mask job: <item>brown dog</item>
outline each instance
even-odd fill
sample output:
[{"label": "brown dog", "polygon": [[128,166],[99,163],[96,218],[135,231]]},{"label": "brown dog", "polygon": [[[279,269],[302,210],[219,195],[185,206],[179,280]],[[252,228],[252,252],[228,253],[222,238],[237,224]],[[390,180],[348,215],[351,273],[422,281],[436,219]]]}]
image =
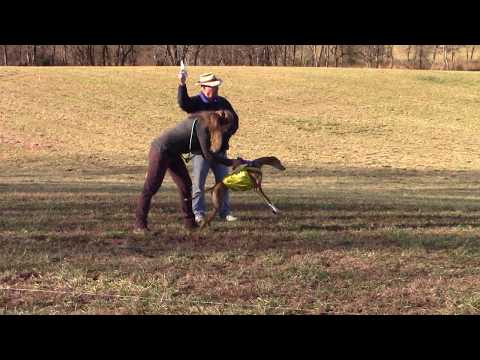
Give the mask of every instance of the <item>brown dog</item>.
[{"label": "brown dog", "polygon": [[228,176],[222,181],[217,183],[212,187],[205,190],[205,192],[212,191],[212,201],[214,209],[212,212],[201,226],[202,228],[209,225],[219,211],[227,189],[236,190],[247,190],[251,188],[263,198],[275,215],[280,211],[276,208],[272,203],[268,197],[264,193],[261,186],[262,178],[262,173],[261,169],[263,165],[268,165],[283,171],[285,168],[282,164],[279,159],[273,156],[268,157],[262,157],[254,160],[251,165],[245,168],[246,174],[244,175],[248,177],[251,185],[241,189],[236,189],[227,185],[229,184],[227,180]]}]

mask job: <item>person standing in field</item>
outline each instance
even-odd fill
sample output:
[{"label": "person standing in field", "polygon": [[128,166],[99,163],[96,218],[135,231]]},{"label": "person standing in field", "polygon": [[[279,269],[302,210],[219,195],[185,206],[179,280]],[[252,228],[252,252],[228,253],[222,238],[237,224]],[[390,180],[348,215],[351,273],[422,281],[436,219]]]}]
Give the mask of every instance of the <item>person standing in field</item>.
[{"label": "person standing in field", "polygon": [[200,112],[190,115],[183,121],[173,128],[167,130],[159,137],[152,141],[148,155],[149,163],[143,189],[138,199],[135,215],[134,233],[145,234],[149,232],[148,225],[148,214],[150,209],[152,197],[157,193],[163,182],[167,169],[179,190],[180,206],[185,227],[190,230],[198,227],[192,209],[192,182],[185,164],[182,158],[182,154],[195,151],[201,152],[207,161],[214,166],[221,164],[226,167],[232,166],[235,168],[246,161],[240,158],[230,159],[219,155],[223,145],[224,133],[229,132],[235,121],[235,116],[227,110]]},{"label": "person standing in field", "polygon": [[[234,135],[238,128],[238,116],[228,100],[218,95],[219,89],[223,81],[210,72],[200,75],[200,80],[195,84],[201,86],[201,90],[199,94],[192,97],[188,95],[186,84],[187,73],[182,70],[178,75],[180,82],[178,89],[178,103],[181,109],[189,114],[195,113],[201,111],[207,111],[228,110],[234,115],[234,121],[233,125],[228,132],[224,134],[223,145],[219,156],[226,157],[230,137]],[[203,222],[206,214],[206,208],[204,195],[205,183],[210,169],[212,169],[216,182],[222,181],[228,173],[228,168],[223,164],[211,161],[202,156],[200,152],[192,152],[193,174],[192,208],[195,215],[195,221],[199,224]],[[238,219],[231,214],[228,192],[227,193],[219,213],[220,218],[229,221],[234,221]]]}]

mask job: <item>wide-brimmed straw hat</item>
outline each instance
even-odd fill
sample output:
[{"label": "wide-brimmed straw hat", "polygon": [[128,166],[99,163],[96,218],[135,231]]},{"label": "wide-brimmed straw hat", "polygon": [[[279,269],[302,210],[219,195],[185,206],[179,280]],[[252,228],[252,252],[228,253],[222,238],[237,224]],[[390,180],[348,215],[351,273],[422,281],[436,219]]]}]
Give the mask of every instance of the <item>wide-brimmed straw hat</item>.
[{"label": "wide-brimmed straw hat", "polygon": [[197,85],[214,87],[219,86],[224,82],[219,78],[218,78],[211,72],[207,73],[205,73],[200,75],[200,80],[195,84]]}]

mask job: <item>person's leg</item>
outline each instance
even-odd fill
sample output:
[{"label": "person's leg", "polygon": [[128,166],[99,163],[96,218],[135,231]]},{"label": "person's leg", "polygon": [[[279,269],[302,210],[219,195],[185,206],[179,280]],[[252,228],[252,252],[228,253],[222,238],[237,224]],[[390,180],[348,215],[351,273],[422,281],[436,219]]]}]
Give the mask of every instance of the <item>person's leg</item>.
[{"label": "person's leg", "polygon": [[136,211],[136,215],[135,228],[144,229],[149,225],[147,220],[153,195],[158,191],[163,181],[168,165],[168,159],[165,155],[160,153],[157,149],[151,146],[149,154],[149,162],[148,169],[143,189],[138,201]]},{"label": "person's leg", "polygon": [[205,216],[206,210],[204,192],[206,179],[210,168],[210,162],[205,160],[202,155],[194,155],[192,159],[193,171],[193,182],[192,186],[193,190],[192,199],[192,206],[195,216]]},{"label": "person's leg", "polygon": [[[229,172],[228,167],[222,164],[215,163],[212,167],[212,169],[214,173],[215,179],[215,183],[221,182],[227,176]],[[229,191],[227,188],[224,194],[223,201],[223,202],[220,209],[219,216],[222,218],[226,218],[230,213]],[[224,157],[226,157],[225,153],[220,154]]]},{"label": "person's leg", "polygon": [[187,169],[183,160],[179,156],[171,159],[168,169],[171,176],[178,188],[180,197],[180,205],[185,226],[188,228],[196,227],[195,218],[194,214],[192,210],[192,182]]}]

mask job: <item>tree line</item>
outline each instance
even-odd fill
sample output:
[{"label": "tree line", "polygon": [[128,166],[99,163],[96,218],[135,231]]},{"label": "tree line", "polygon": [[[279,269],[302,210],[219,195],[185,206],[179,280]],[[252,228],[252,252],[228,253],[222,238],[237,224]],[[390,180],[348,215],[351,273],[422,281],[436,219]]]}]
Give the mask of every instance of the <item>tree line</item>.
[{"label": "tree line", "polygon": [[12,66],[133,66],[140,65],[167,66],[178,65],[181,60],[186,60],[189,65],[202,66],[234,65],[255,66],[299,66],[322,67],[358,67],[381,68],[437,69],[452,70],[480,70],[480,59],[475,45],[2,45],[2,58],[1,65]]}]

